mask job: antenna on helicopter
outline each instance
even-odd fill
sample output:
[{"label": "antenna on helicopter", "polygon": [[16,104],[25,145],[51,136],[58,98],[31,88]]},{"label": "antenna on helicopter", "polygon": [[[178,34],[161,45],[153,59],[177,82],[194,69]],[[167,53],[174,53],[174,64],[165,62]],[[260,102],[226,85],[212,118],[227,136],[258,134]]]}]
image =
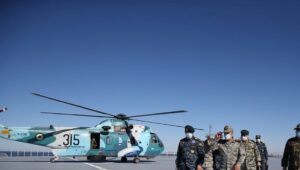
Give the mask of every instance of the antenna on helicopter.
[{"label": "antenna on helicopter", "polygon": [[209,137],[212,137],[212,125],[210,123],[209,128]]}]

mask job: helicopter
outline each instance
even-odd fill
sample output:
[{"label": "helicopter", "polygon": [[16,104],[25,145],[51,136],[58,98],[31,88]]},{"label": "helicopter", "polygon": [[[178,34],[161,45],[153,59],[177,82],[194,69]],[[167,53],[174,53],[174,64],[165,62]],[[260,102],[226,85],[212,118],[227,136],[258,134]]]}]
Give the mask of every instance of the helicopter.
[{"label": "helicopter", "polygon": [[[122,113],[118,114],[113,114],[101,111],[76,104],[50,97],[37,93],[31,93],[34,95],[43,98],[73,106],[100,114],[99,115],[85,114],[60,113],[56,112],[40,112],[43,114],[47,114],[69,116],[87,117],[96,118],[106,118],[94,127],[55,127],[51,125],[48,127],[7,127],[0,124],[0,138],[36,145],[44,146],[50,148],[54,156],[55,157],[50,158],[50,163],[59,160],[59,157],[80,156],[86,156],[88,161],[105,161],[107,157],[116,157],[121,158],[121,162],[127,162],[127,158],[129,157],[133,158],[133,163],[139,163],[141,158],[151,159],[161,154],[164,150],[164,145],[158,136],[150,127],[142,125],[130,124],[127,121],[134,121],[153,124],[183,128],[183,126],[136,119],[140,117],[155,116],[181,113],[188,112],[185,110],[180,110],[147,114],[143,114],[128,116]],[[0,112],[4,112],[8,108],[3,108]],[[204,130],[199,128],[194,128],[197,130]]]}]

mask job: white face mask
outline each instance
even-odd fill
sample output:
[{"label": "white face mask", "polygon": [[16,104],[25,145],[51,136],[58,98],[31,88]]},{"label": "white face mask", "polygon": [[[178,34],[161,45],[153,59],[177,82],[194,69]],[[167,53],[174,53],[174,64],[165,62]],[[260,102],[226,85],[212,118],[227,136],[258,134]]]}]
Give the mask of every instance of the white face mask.
[{"label": "white face mask", "polygon": [[245,141],[249,140],[248,139],[248,136],[242,136],[242,140]]},{"label": "white face mask", "polygon": [[233,136],[229,133],[230,134],[225,134],[225,138],[226,140],[230,140],[232,137]]},{"label": "white face mask", "polygon": [[261,141],[261,139],[256,139],[256,140],[259,144]]},{"label": "white face mask", "polygon": [[296,137],[300,138],[300,131],[296,131]]},{"label": "white face mask", "polygon": [[186,133],[186,138],[191,139],[193,137],[193,133]]}]

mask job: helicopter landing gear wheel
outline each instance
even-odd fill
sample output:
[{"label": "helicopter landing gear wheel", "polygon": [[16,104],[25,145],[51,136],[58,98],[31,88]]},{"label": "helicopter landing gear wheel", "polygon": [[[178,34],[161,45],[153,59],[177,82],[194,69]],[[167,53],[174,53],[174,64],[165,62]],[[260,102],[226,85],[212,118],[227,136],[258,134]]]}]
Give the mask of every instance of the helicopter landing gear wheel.
[{"label": "helicopter landing gear wheel", "polygon": [[50,162],[53,163],[59,159],[56,155],[55,157],[51,158],[50,157]]},{"label": "helicopter landing gear wheel", "polygon": [[136,156],[133,160],[134,163],[139,163],[140,161],[141,160],[137,157]]},{"label": "helicopter landing gear wheel", "polygon": [[127,156],[126,158],[125,156],[121,158],[121,162],[127,162]]}]

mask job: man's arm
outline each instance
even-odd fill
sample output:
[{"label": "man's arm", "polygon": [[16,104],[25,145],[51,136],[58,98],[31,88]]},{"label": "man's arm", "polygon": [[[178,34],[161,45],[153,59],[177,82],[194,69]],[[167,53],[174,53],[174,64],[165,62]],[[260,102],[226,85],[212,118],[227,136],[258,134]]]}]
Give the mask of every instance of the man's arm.
[{"label": "man's arm", "polygon": [[181,140],[178,145],[177,154],[176,161],[175,159],[176,168],[179,169],[180,164],[182,160],[182,154],[181,156],[182,151]]},{"label": "man's arm", "polygon": [[204,164],[203,162],[202,167],[207,169],[211,168],[212,170],[213,166],[213,151],[214,151],[218,150],[219,146],[218,140],[214,139],[211,139],[207,140],[204,146]]},{"label": "man's arm", "polygon": [[245,154],[245,149],[240,143],[238,151],[238,158],[236,164],[237,165],[239,166],[244,162],[246,153]]},{"label": "man's arm", "polygon": [[268,158],[268,152],[267,148],[265,144],[263,144],[263,147],[265,152],[263,153],[266,155],[264,155],[267,162]]},{"label": "man's arm", "polygon": [[286,143],[282,159],[281,164],[282,167],[288,167],[288,162],[290,154],[290,150],[289,141],[286,142],[288,143]]},{"label": "man's arm", "polygon": [[254,147],[255,155],[256,159],[257,167],[261,166],[261,159],[262,161],[261,157],[260,152],[257,145],[254,143],[254,145],[255,149]]},{"label": "man's arm", "polygon": [[205,152],[204,147],[204,143],[201,141],[198,142],[197,150],[198,154],[197,165],[199,166],[200,164],[201,168],[204,162]]},{"label": "man's arm", "polygon": [[197,170],[203,170],[202,166],[201,165],[197,165]]}]

